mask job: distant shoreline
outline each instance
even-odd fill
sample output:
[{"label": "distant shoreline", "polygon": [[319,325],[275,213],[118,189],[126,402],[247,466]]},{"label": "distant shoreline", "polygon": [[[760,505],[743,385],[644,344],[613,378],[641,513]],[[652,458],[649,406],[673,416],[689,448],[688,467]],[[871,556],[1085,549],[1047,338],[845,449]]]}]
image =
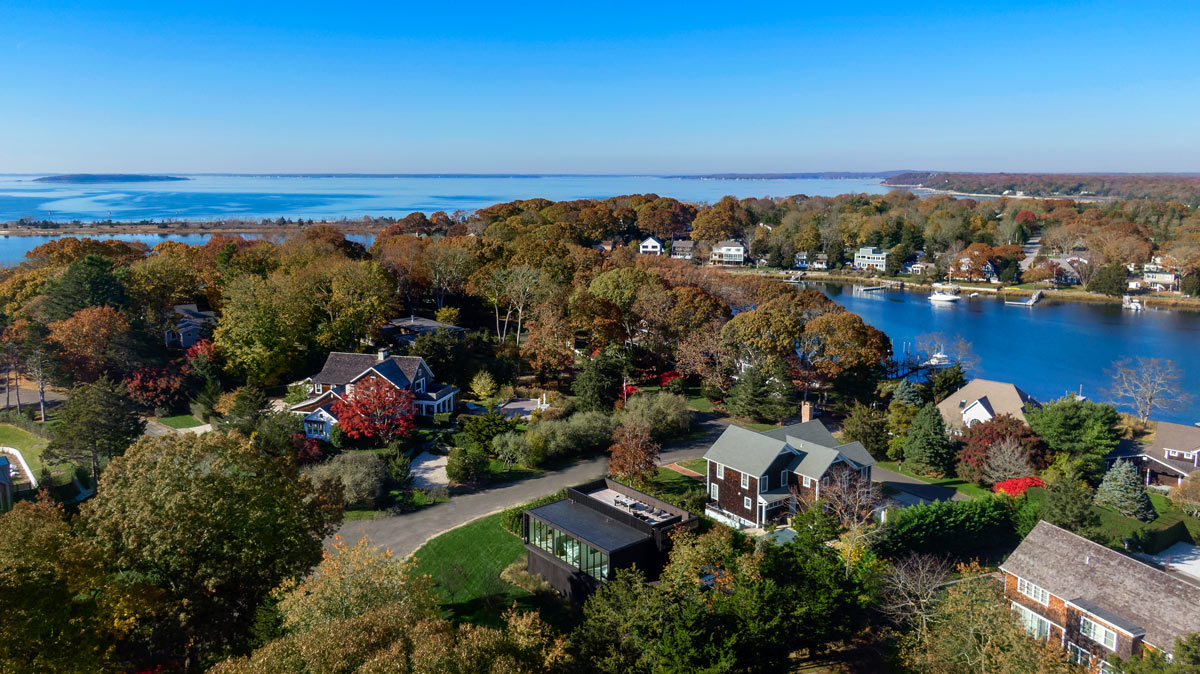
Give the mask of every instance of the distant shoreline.
[{"label": "distant shoreline", "polygon": [[921,185],[897,184],[891,184],[884,182],[880,184],[890,187],[913,190],[936,195],[944,195],[957,197],[998,199],[1002,198],[1024,200],[1043,200],[1070,199],[1075,201],[1091,203],[1122,200],[1117,197],[1061,195],[1047,196],[1003,194],[970,193],[951,190],[947,190],[925,187]]},{"label": "distant shoreline", "polygon": [[86,226],[76,227],[40,228],[20,228],[0,229],[0,236],[48,236],[52,237],[65,236],[86,236],[101,237],[126,234],[140,234],[169,236],[178,235],[245,234],[276,234],[284,236],[318,225],[330,225],[347,234],[377,234],[385,229],[387,225],[375,225],[351,224],[332,221],[315,221],[310,225],[301,225],[293,224],[264,226],[246,225],[218,225],[206,226],[195,223],[170,223],[166,228],[155,225]]}]

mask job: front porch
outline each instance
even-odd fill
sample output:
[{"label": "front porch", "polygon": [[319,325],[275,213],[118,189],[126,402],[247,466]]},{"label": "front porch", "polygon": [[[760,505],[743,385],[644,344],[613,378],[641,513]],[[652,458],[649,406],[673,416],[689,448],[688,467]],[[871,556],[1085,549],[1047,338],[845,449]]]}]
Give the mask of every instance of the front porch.
[{"label": "front porch", "polygon": [[453,412],[455,402],[455,397],[459,389],[451,385],[445,385],[440,388],[430,391],[414,393],[414,412],[419,416],[431,417],[436,414]]}]

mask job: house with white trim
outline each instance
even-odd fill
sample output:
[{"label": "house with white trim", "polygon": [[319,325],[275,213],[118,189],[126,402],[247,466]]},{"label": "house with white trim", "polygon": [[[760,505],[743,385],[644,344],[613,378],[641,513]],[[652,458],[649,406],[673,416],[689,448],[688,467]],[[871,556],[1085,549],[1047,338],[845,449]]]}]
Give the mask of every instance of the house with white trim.
[{"label": "house with white trim", "polygon": [[860,442],[840,445],[820,420],[813,420],[760,433],[734,425],[728,427],[706,453],[706,485],[709,502],[705,510],[708,516],[734,527],[758,527],[785,517],[794,501],[820,498],[821,490],[835,480],[844,482],[853,479],[870,481],[875,461]]},{"label": "house with white trim", "polygon": [[1004,413],[1013,416],[1025,423],[1025,412],[1030,409],[1040,408],[1040,404],[1027,393],[1010,383],[981,379],[973,379],[960,389],[948,396],[937,405],[948,431],[952,434],[959,434],[966,428],[978,423],[988,422]]},{"label": "house with white trim", "polygon": [[661,256],[663,251],[663,243],[654,237],[652,236],[641,241],[639,245],[639,254],[646,255]]},{"label": "house with white trim", "polygon": [[693,257],[694,245],[694,241],[687,239],[675,239],[671,241],[670,254],[672,258],[689,260]]},{"label": "house with white trim", "polygon": [[1143,476],[1146,484],[1172,488],[1193,472],[1200,470],[1200,427],[1158,421],[1152,442],[1136,443],[1129,441],[1123,441],[1105,457],[1107,466],[1111,467],[1116,461],[1123,459],[1133,462]]},{"label": "house with white trim", "polygon": [[1117,551],[1043,521],[1038,523],[1000,568],[1006,599],[1031,634],[1067,650],[1072,661],[1086,666],[1092,672],[1116,672],[1106,661],[1113,655],[1126,659],[1154,650],[1170,654],[1177,638],[1200,631],[1200,587]]},{"label": "house with white trim", "polygon": [[733,264],[740,265],[744,263],[746,252],[745,244],[736,240],[729,239],[714,244],[710,258],[711,262],[715,264]]},{"label": "house with white trim", "polygon": [[862,270],[869,269],[874,269],[882,271],[886,268],[886,262],[889,255],[889,251],[881,250],[876,247],[861,247],[855,253],[853,262],[855,267]]},{"label": "house with white trim", "polygon": [[306,437],[327,440],[333,426],[339,423],[333,408],[334,403],[352,394],[356,387],[389,386],[413,394],[413,414],[426,417],[453,411],[457,387],[434,383],[434,375],[423,358],[410,356],[389,356],[386,350],[381,350],[376,354],[366,354],[335,352],[329,354],[322,370],[305,380],[309,387],[311,398],[291,407],[292,412],[302,415]]}]

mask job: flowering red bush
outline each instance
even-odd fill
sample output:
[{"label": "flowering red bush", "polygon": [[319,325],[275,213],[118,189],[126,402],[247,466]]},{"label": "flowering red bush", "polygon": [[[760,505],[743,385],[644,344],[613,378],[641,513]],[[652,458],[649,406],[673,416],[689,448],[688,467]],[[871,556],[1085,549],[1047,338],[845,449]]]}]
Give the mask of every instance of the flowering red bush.
[{"label": "flowering red bush", "polygon": [[204,339],[197,342],[186,351],[185,359],[189,364],[198,357],[202,356],[210,362],[216,361],[216,349],[214,344],[211,339]]},{"label": "flowering red bush", "polygon": [[1029,487],[1045,487],[1045,483],[1039,478],[1035,476],[1018,478],[1003,481],[994,485],[993,489],[995,493],[1004,493],[1014,497],[1022,495]]},{"label": "flowering red bush", "polygon": [[640,389],[636,386],[631,384],[627,384],[623,386],[622,391],[623,396],[627,398],[627,397],[631,396],[640,392]]},{"label": "flowering red bush", "polygon": [[683,376],[678,370],[672,370],[671,371],[665,372],[659,375],[659,384],[661,387],[665,387],[673,380]]}]

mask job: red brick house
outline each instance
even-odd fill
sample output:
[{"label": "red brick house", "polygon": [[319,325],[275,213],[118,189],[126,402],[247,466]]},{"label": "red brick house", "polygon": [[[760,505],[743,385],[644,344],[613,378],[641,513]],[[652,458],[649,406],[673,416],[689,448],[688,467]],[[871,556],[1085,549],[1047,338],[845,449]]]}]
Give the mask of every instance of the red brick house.
[{"label": "red brick house", "polygon": [[800,498],[819,499],[822,487],[827,487],[832,480],[871,479],[871,468],[876,462],[858,441],[841,446],[819,419],[760,433],[733,425],[729,426],[703,457],[708,461],[706,482],[709,500],[706,515],[735,527],[758,527],[783,518],[795,491]]},{"label": "red brick house", "polygon": [[303,416],[306,437],[327,440],[332,427],[339,422],[332,410],[333,403],[352,392],[356,386],[391,386],[413,393],[413,412],[420,417],[453,411],[457,390],[455,386],[435,384],[432,372],[422,358],[407,356],[388,356],[386,350],[374,354],[330,352],[322,370],[306,380],[313,397],[292,407],[291,411]]},{"label": "red brick house", "polygon": [[1105,661],[1114,655],[1124,658],[1144,654],[1148,649],[1169,652],[1178,637],[1200,631],[1200,588],[1147,564],[1043,521],[1039,523],[1001,566],[1005,587],[1005,594],[1027,629],[1036,637],[1050,640],[1069,652],[1073,661],[1088,666],[1092,672],[1116,671]]}]

